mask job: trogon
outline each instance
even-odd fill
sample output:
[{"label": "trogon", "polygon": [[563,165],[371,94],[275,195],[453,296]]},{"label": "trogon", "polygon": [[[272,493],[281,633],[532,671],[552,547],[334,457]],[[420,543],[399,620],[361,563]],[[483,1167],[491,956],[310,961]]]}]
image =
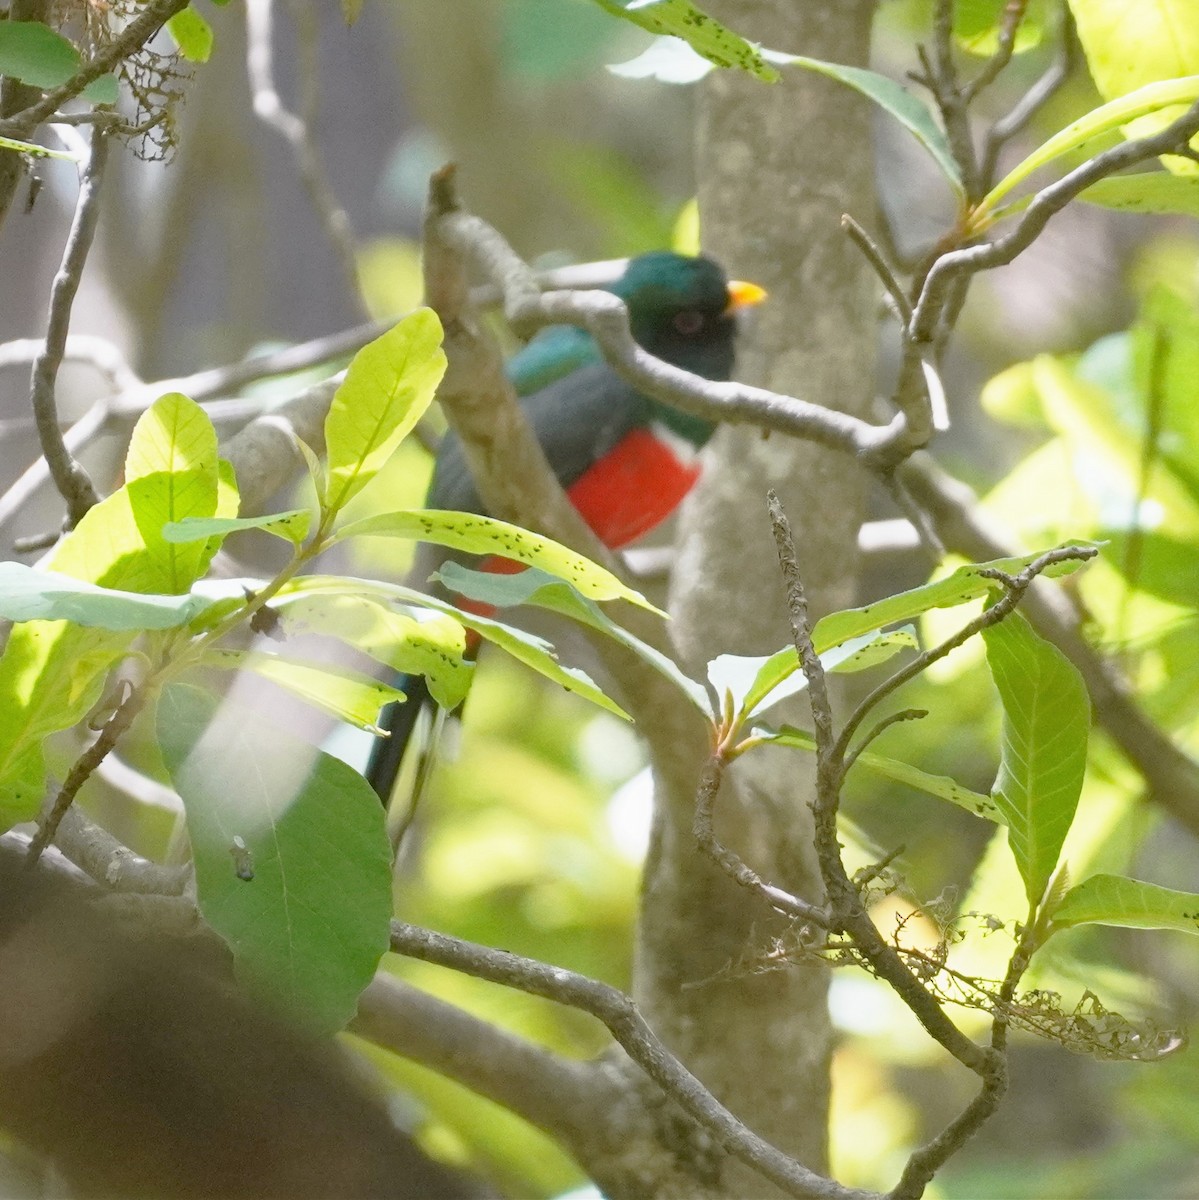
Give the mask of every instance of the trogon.
[{"label": "trogon", "polygon": [[[697,453],[713,432],[712,424],[640,394],[606,363],[591,335],[573,327],[552,327],[541,332],[510,360],[507,370],[527,418],[562,488],[591,528],[609,548],[621,548],[647,532],[671,515],[699,476]],[[761,301],[766,293],[756,285],[727,279],[722,269],[710,259],[657,251],[631,259],[624,274],[607,288],[626,302],[633,338],[654,356],[712,380],[728,380],[734,365],[735,312]],[[408,699],[385,707],[379,724],[392,735],[375,741],[366,770],[367,779],[387,804],[420,706],[431,702],[423,677],[406,677],[400,684]],[[426,506],[435,509],[483,512],[459,439],[450,432],[440,448]]]}]

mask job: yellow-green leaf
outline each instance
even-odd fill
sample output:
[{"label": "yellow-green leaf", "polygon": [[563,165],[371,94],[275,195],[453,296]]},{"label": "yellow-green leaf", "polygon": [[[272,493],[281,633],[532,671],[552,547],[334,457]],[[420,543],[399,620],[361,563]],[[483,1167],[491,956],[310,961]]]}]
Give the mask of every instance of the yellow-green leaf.
[{"label": "yellow-green leaf", "polygon": [[421,619],[392,610],[370,598],[353,595],[311,595],[288,606],[282,614],[283,629],[290,635],[313,633],[336,637],[397,671],[427,677],[432,697],[445,708],[453,709],[464,700],[473,677],[474,663],[466,658],[466,637],[462,624],[447,615],[426,611]]},{"label": "yellow-green leaf", "polygon": [[135,426],[126,460],[126,489],[134,518],[147,553],[162,572],[162,586],[154,589],[166,593],[186,592],[207,566],[207,547],[204,543],[179,545],[164,539],[163,525],[190,517],[210,518],[216,509],[218,488],[217,439],[211,421],[201,407],[179,392],[162,396],[142,416]]},{"label": "yellow-green leaf", "polygon": [[362,519],[340,529],[335,537],[340,540],[359,535],[390,536],[431,542],[471,554],[497,556],[535,567],[570,583],[583,595],[596,600],[622,599],[659,613],[650,602],[611,573],[583,556],[550,539],[505,522],[477,514],[436,510],[402,510]]},{"label": "yellow-green leaf", "polygon": [[1127,877],[1099,873],[1083,881],[1068,892],[1053,913],[1053,925],[1058,928],[1089,924],[1151,929],[1171,929],[1199,936],[1199,895],[1167,888]]},{"label": "yellow-green leaf", "polygon": [[993,212],[1000,200],[1035,172],[1056,159],[1083,146],[1101,136],[1119,129],[1141,117],[1178,105],[1189,105],[1199,98],[1199,73],[1187,77],[1149,84],[1087,113],[1044,143],[1009,172],[980,203],[978,212],[982,214]]},{"label": "yellow-green leaf", "polygon": [[326,507],[330,513],[336,513],[367,484],[425,412],[444,373],[446,360],[441,347],[442,329],[435,312],[423,307],[406,317],[393,328],[363,348],[352,360],[345,379],[335,394],[325,424],[327,459]]},{"label": "yellow-green leaf", "polygon": [[202,659],[203,664],[224,669],[250,670],[285,688],[316,707],[365,730],[376,731],[379,711],[384,704],[404,699],[404,693],[365,674],[332,664],[296,661],[266,652],[213,649],[205,653]]}]

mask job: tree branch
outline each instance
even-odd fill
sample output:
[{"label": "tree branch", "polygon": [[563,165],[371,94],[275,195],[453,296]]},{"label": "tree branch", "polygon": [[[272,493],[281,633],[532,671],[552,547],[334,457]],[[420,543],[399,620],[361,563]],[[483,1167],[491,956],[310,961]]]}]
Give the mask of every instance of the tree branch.
[{"label": "tree branch", "polygon": [[1011,231],[993,241],[948,252],[934,262],[925,279],[908,326],[907,336],[916,343],[931,343],[951,285],[959,278],[1010,263],[1038,237],[1050,219],[1091,184],[1137,163],[1185,148],[1199,130],[1199,101],[1164,130],[1152,136],[1125,142],[1093,157],[1059,180],[1036,193],[1016,225]]},{"label": "tree branch", "polygon": [[842,1186],[801,1166],[757,1136],[725,1109],[656,1038],[628,996],[604,983],[558,968],[396,921],[392,922],[391,945],[394,952],[432,962],[588,1012],[603,1023],[628,1055],[673,1099],[696,1120],[730,1153],[761,1173],[790,1195],[808,1200],[869,1200],[872,1194]]},{"label": "tree branch", "polygon": [[[303,182],[337,257],[356,307],[367,316],[357,261],[355,237],[348,213],[338,200],[331,186],[312,133],[310,115],[302,116],[286,107],[277,90],[273,74],[272,32],[273,0],[246,0],[247,49],[246,60],[255,114],[266,124],[281,134],[291,147]],[[314,107],[317,74],[312,61],[305,61],[300,72],[306,91],[306,108]],[[314,56],[315,31],[310,22],[301,23],[301,48],[305,58],[311,60]]]},{"label": "tree branch", "polygon": [[564,1058],[471,1015],[381,971],[361,995],[357,1015],[349,1030],[377,1045],[434,1070],[504,1107],[572,1147],[603,1124],[603,1113],[620,1102],[596,1067]]},{"label": "tree branch", "polygon": [[73,527],[99,498],[89,476],[67,448],[59,426],[55,392],[57,375],[65,353],[72,307],[93,240],[98,217],[100,191],[108,148],[108,131],[97,125],[92,134],[90,154],[81,174],[79,194],[61,265],[52,286],[44,350],[34,361],[31,379],[31,403],[44,456],[55,483],[67,506],[69,524]]}]

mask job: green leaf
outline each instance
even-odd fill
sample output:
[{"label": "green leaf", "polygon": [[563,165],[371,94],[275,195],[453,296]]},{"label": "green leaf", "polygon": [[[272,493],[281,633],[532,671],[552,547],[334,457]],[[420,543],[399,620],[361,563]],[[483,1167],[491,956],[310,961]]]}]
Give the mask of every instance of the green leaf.
[{"label": "green leaf", "polygon": [[205,652],[201,660],[204,665],[231,670],[249,670],[283,687],[315,707],[366,731],[378,732],[377,722],[380,708],[385,704],[406,698],[402,691],[360,672],[331,663],[297,661],[264,651],[211,649]]},{"label": "green leaf", "polygon": [[689,0],[626,0],[625,4],[614,0],[594,0],[606,11],[640,26],[651,33],[679,37],[705,59],[719,67],[742,69],[768,82],[775,82],[779,75],[763,58],[753,45],[710,17]]},{"label": "green leaf", "polygon": [[337,531],[335,540],[364,535],[400,537],[434,543],[471,554],[495,556],[535,567],[570,583],[583,595],[596,600],[623,599],[654,612],[661,612],[642,596],[604,568],[553,540],[511,524],[477,514],[436,510],[402,510],[357,520]]},{"label": "green leaf", "polygon": [[[390,853],[382,807],[367,783],[349,767],[244,708],[218,702],[195,687],[169,685],[158,702],[157,725],[162,754],[184,806],[195,865],[198,904],[206,921],[231,947],[239,977],[288,1005],[306,1024],[324,1033],[340,1029],[355,1013],[357,997],[370,980],[387,946],[391,901]],[[239,878],[239,868],[252,871],[251,879]]]},{"label": "green leaf", "polygon": [[[708,678],[719,697],[730,691],[737,706],[740,720],[745,721],[767,701],[772,705],[805,689],[807,685],[794,647],[788,646],[768,657],[722,655],[708,664]],[[819,655],[826,672],[852,673],[870,668],[887,660],[902,650],[918,647],[918,640],[911,626],[884,633],[873,630]]]},{"label": "green leaf", "polygon": [[0,149],[6,149],[30,155],[34,157],[47,157],[79,162],[78,158],[75,154],[65,151],[53,150],[37,144],[0,136]]},{"label": "green leaf", "polygon": [[1003,703],[1000,770],[991,795],[1008,820],[1011,847],[1031,904],[1038,904],[1055,867],[1075,813],[1084,777],[1091,710],[1085,687],[1077,670],[1054,645],[1039,636],[1019,613],[1013,613],[998,624],[982,631],[989,664]]},{"label": "green leaf", "polygon": [[425,676],[434,699],[445,708],[454,709],[465,699],[473,678],[474,663],[465,657],[466,641],[462,624],[441,613],[425,612],[419,617],[395,612],[372,599],[357,595],[313,595],[290,604],[282,615],[283,630],[291,637],[313,633],[333,636],[399,672]]},{"label": "green leaf", "polygon": [[172,628],[185,624],[210,606],[212,601],[197,595],[150,595],[104,588],[54,572],[37,569],[13,562],[0,562],[0,616],[15,622],[38,620],[69,621],[77,625],[119,631]]},{"label": "green leaf", "polygon": [[1100,206],[1121,211],[1148,213],[1168,213],[1199,216],[1199,175],[1177,175],[1162,171],[1114,176],[1098,181],[1079,194],[1078,199]]},{"label": "green leaf", "polygon": [[[83,718],[100,697],[108,672],[126,655],[137,633],[88,628],[63,621],[30,620],[14,627],[0,662],[0,820],[9,821],[33,817],[43,801],[45,769],[41,744],[48,734],[68,728]],[[137,521],[129,491],[135,480],[91,508],[51,554],[46,570],[105,588],[152,595],[167,592],[178,579],[160,545],[148,546]],[[142,505],[149,507],[174,487],[169,473],[153,471],[142,479]],[[162,444],[156,433],[157,419],[146,413],[138,423],[147,422],[145,433],[134,432],[140,451],[133,464],[135,472],[151,464],[140,452]],[[188,597],[179,597],[181,606],[193,603]]]},{"label": "green leaf", "polygon": [[320,593],[357,594],[408,607],[425,608],[451,617],[545,677],[612,713],[627,720],[631,719],[623,709],[603,693],[584,671],[560,665],[554,647],[544,640],[485,617],[461,611],[449,604],[409,587],[380,581],[334,576],[316,576],[295,580],[280,591],[273,605],[284,612],[289,604]]},{"label": "green leaf", "polygon": [[162,587],[154,589],[171,594],[184,592],[204,573],[211,556],[206,543],[178,545],[164,538],[163,525],[190,517],[210,518],[215,511],[218,497],[218,457],[216,431],[202,407],[178,392],[161,396],[137,421],[127,455],[125,489],[146,551],[162,574]]},{"label": "green leaf", "polygon": [[528,604],[554,612],[591,627],[626,646],[673,684],[710,719],[714,715],[709,695],[702,685],[686,676],[674,661],[612,621],[598,606],[563,580],[534,568],[509,576],[470,570],[450,560],[433,578],[457,596],[501,608]]},{"label": "green leaf", "polygon": [[168,522],[162,529],[162,535],[168,543],[183,544],[215,537],[222,541],[232,532],[250,529],[260,529],[295,545],[302,545],[308,534],[311,522],[311,512],[306,509],[297,509],[279,513],[244,518],[214,517],[207,518],[187,517],[179,521]]},{"label": "green leaf", "polygon": [[1199,894],[1184,892],[1121,876],[1099,874],[1090,877],[1071,889],[1053,912],[1053,928],[1066,928],[1086,924],[1092,924],[1149,929],[1171,929],[1199,936]]},{"label": "green leaf", "polygon": [[7,21],[0,25],[0,74],[38,88],[52,88],[62,84],[75,73],[81,60],[79,52],[70,41],[41,22],[29,21]]},{"label": "green leaf", "polygon": [[334,396],[325,424],[327,463],[326,505],[328,513],[336,513],[370,481],[426,410],[445,371],[446,359],[441,347],[442,328],[433,310],[421,307],[357,353]]},{"label": "green leaf", "polygon": [[[854,761],[880,775],[954,804],[968,812],[998,824],[1007,824],[1005,814],[990,796],[973,791],[948,776],[931,774],[903,761],[865,749]],[[815,753],[815,743],[813,735],[807,731],[785,724],[777,729],[754,726],[753,735],[775,744],[790,746]]]},{"label": "green leaf", "polygon": [[961,173],[948,140],[926,105],[890,78],[868,70],[799,56],[766,52],[772,62],[789,63],[834,79],[856,90],[880,107],[907,128],[928,151],[950,184],[961,197],[965,194]]},{"label": "green leaf", "polygon": [[[980,575],[983,570],[998,570],[1008,574],[1016,574],[1040,557],[1039,553],[962,566],[945,578],[861,607],[827,615],[818,621],[813,632],[813,639],[818,653],[874,629],[917,617],[933,609],[954,607],[974,600],[994,589],[996,581]],[[1053,565],[1043,573],[1049,578],[1071,573],[1083,565],[1082,560],[1067,560]],[[1064,544],[1087,547],[1094,543],[1077,541]]]},{"label": "green leaf", "polygon": [[1035,172],[1054,160],[1083,146],[1101,136],[1112,132],[1138,118],[1174,105],[1193,103],[1199,96],[1199,74],[1150,84],[1087,113],[1044,143],[1009,172],[980,203],[977,212],[982,213],[992,212],[1000,200]]},{"label": "green leaf", "polygon": [[193,62],[208,62],[213,46],[213,31],[208,22],[198,13],[192,4],[167,20],[166,28],[184,59]]},{"label": "green leaf", "polygon": [[[77,48],[67,39],[40,22],[26,21],[0,21],[0,75],[16,79],[37,88],[46,89],[58,87],[73,77],[82,65],[82,58]],[[98,103],[115,103],[118,97],[117,81],[113,75],[106,75],[88,85],[81,94],[85,99]]]},{"label": "green leaf", "polygon": [[[343,18],[348,26],[353,26],[359,18],[363,9],[365,0],[340,0],[342,14]],[[221,2],[226,2],[226,0],[221,0]]]},{"label": "green leaf", "polygon": [[[1070,6],[1092,78],[1101,95],[1110,101],[1146,84],[1199,74],[1199,10],[1191,0],[1140,0],[1133,6],[1122,0],[1070,0]],[[1128,136],[1144,136],[1156,132],[1181,115],[1181,110],[1163,113],[1135,123],[1123,132]],[[1168,159],[1171,171],[1185,160]],[[1181,166],[1184,173],[1194,173],[1193,163]]]}]

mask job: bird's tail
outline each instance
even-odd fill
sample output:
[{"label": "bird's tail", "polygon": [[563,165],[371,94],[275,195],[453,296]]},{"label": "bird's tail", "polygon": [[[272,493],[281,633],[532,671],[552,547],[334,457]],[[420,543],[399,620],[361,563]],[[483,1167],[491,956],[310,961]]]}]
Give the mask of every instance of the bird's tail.
[{"label": "bird's tail", "polygon": [[402,767],[405,753],[423,713],[436,707],[424,675],[401,675],[395,684],[405,693],[406,699],[386,705],[380,715],[379,726],[390,733],[390,737],[377,737],[372,747],[364,775],[386,807],[389,803]]}]

